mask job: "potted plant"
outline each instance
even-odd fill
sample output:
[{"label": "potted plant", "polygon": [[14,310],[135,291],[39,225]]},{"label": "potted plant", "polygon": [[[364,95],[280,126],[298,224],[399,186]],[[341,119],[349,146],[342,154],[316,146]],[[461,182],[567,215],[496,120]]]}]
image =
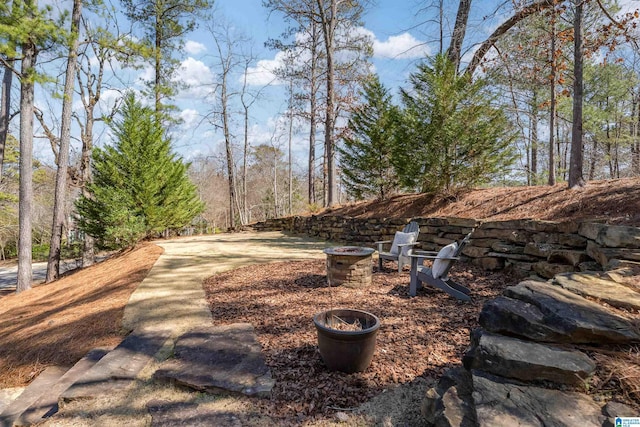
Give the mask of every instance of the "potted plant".
[{"label": "potted plant", "polygon": [[365,311],[354,309],[333,309],[316,314],[313,319],[318,335],[318,344],[321,357],[330,370],[337,370],[348,373],[364,371],[370,364],[375,350],[376,338],[380,325],[379,319],[374,315]]}]

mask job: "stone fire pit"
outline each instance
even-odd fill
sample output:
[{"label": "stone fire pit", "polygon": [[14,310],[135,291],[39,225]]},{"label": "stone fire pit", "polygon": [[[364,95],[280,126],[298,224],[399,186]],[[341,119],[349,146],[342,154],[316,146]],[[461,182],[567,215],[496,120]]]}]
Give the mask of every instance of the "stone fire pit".
[{"label": "stone fire pit", "polygon": [[327,279],[329,286],[334,286],[343,285],[352,288],[362,288],[371,285],[372,281],[372,256],[374,249],[365,247],[351,246],[340,246],[323,249],[323,251],[327,256],[327,262],[326,266],[327,274]]}]

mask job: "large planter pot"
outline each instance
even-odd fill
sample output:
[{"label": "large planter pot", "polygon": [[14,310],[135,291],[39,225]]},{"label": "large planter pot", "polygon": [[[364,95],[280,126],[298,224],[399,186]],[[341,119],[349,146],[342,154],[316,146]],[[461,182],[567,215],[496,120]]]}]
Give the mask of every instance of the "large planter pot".
[{"label": "large planter pot", "polygon": [[[319,350],[323,360],[329,369],[350,373],[364,371],[370,364],[375,350],[376,338],[380,325],[379,319],[374,315],[368,312],[354,309],[337,309],[318,313],[313,318],[318,335],[318,342]],[[362,325],[362,330],[339,330],[332,327],[333,315],[351,324],[357,321]]]}]

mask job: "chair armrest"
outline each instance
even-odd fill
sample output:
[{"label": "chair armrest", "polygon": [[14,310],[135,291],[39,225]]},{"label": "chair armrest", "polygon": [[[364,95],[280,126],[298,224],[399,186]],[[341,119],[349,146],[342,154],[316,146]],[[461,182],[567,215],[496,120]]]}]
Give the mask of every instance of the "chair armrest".
[{"label": "chair armrest", "polygon": [[378,241],[372,242],[375,244],[381,244],[388,243],[392,243],[392,240],[386,240],[382,241]]}]

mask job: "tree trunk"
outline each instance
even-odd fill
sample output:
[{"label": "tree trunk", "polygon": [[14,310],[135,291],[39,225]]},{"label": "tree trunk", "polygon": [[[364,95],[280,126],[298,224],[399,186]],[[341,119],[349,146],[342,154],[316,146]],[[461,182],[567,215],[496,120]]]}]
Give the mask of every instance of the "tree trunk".
[{"label": "tree trunk", "polygon": [[72,108],[79,41],[78,32],[82,9],[82,0],[74,0],[72,15],[71,29],[72,39],[68,54],[63,98],[60,142],[54,199],[54,207],[50,245],[45,283],[49,283],[59,277],[60,254],[62,241],[62,234],[64,222],[64,210],[66,197],[67,175],[69,158],[70,132]]},{"label": "tree trunk", "polygon": [[458,10],[450,45],[447,54],[448,59],[455,65],[456,72],[458,71],[461,58],[461,50],[463,41],[465,36],[471,3],[471,0],[459,0]]},{"label": "tree trunk", "polygon": [[327,164],[327,206],[334,206],[337,202],[337,173],[334,137],[333,133],[334,129],[335,113],[335,95],[334,91],[335,83],[335,66],[334,62],[335,44],[335,33],[337,22],[337,0],[330,0],[330,11],[328,17],[324,4],[324,0],[317,0],[322,24],[326,55],[326,106],[325,129],[325,152]]},{"label": "tree trunk", "polygon": [[532,185],[538,185],[538,134],[537,130],[538,122],[537,111],[538,107],[537,103],[537,99],[534,94],[534,101],[532,104],[531,127],[531,144],[530,151],[531,149],[530,168],[530,177]]},{"label": "tree trunk", "polygon": [[[20,153],[19,168],[20,172],[19,181],[19,227],[18,250],[18,272],[16,292],[18,293],[30,289],[32,284],[32,241],[33,187],[32,179],[33,175],[33,127],[34,105],[34,78],[37,50],[34,42],[28,41],[22,45],[21,84],[20,115]],[[36,7],[35,0],[31,6]]]},{"label": "tree trunk", "polygon": [[290,114],[289,121],[288,148],[288,211],[288,215],[291,216],[293,209],[292,202],[293,194],[292,153],[293,124],[293,80],[290,80],[290,95],[289,110]]},{"label": "tree trunk", "polygon": [[[4,154],[8,132],[10,115],[11,95],[11,88],[13,76],[13,70],[8,66],[4,68],[4,73],[0,89],[0,183],[2,180],[3,168]],[[10,59],[5,60],[12,66],[14,60]]]},{"label": "tree trunk", "polygon": [[553,186],[556,182],[554,146],[555,126],[557,102],[556,97],[557,66],[556,55],[556,31],[555,12],[553,13],[551,25],[551,73],[550,96],[549,127],[548,163],[548,185]]},{"label": "tree trunk", "polygon": [[316,203],[315,170],[316,156],[315,152],[316,134],[317,100],[317,58],[316,51],[317,29],[316,24],[314,21],[312,24],[313,44],[313,51],[311,55],[310,82],[310,94],[309,92],[310,110],[309,150],[308,167],[308,201],[310,205]]},{"label": "tree trunk", "polygon": [[229,127],[227,88],[226,83],[227,74],[224,74],[221,86],[221,91],[223,131],[225,140],[225,144],[227,163],[228,182],[229,192],[229,219],[230,229],[235,229],[235,211],[234,206],[236,202],[236,189],[234,165],[233,155],[231,143],[231,137]]},{"label": "tree trunk", "polygon": [[576,5],[574,21],[574,74],[573,97],[573,117],[568,186],[571,188],[581,187],[585,185],[583,174],[583,112],[583,38],[582,34],[583,26],[583,5],[582,0],[576,0]]}]

